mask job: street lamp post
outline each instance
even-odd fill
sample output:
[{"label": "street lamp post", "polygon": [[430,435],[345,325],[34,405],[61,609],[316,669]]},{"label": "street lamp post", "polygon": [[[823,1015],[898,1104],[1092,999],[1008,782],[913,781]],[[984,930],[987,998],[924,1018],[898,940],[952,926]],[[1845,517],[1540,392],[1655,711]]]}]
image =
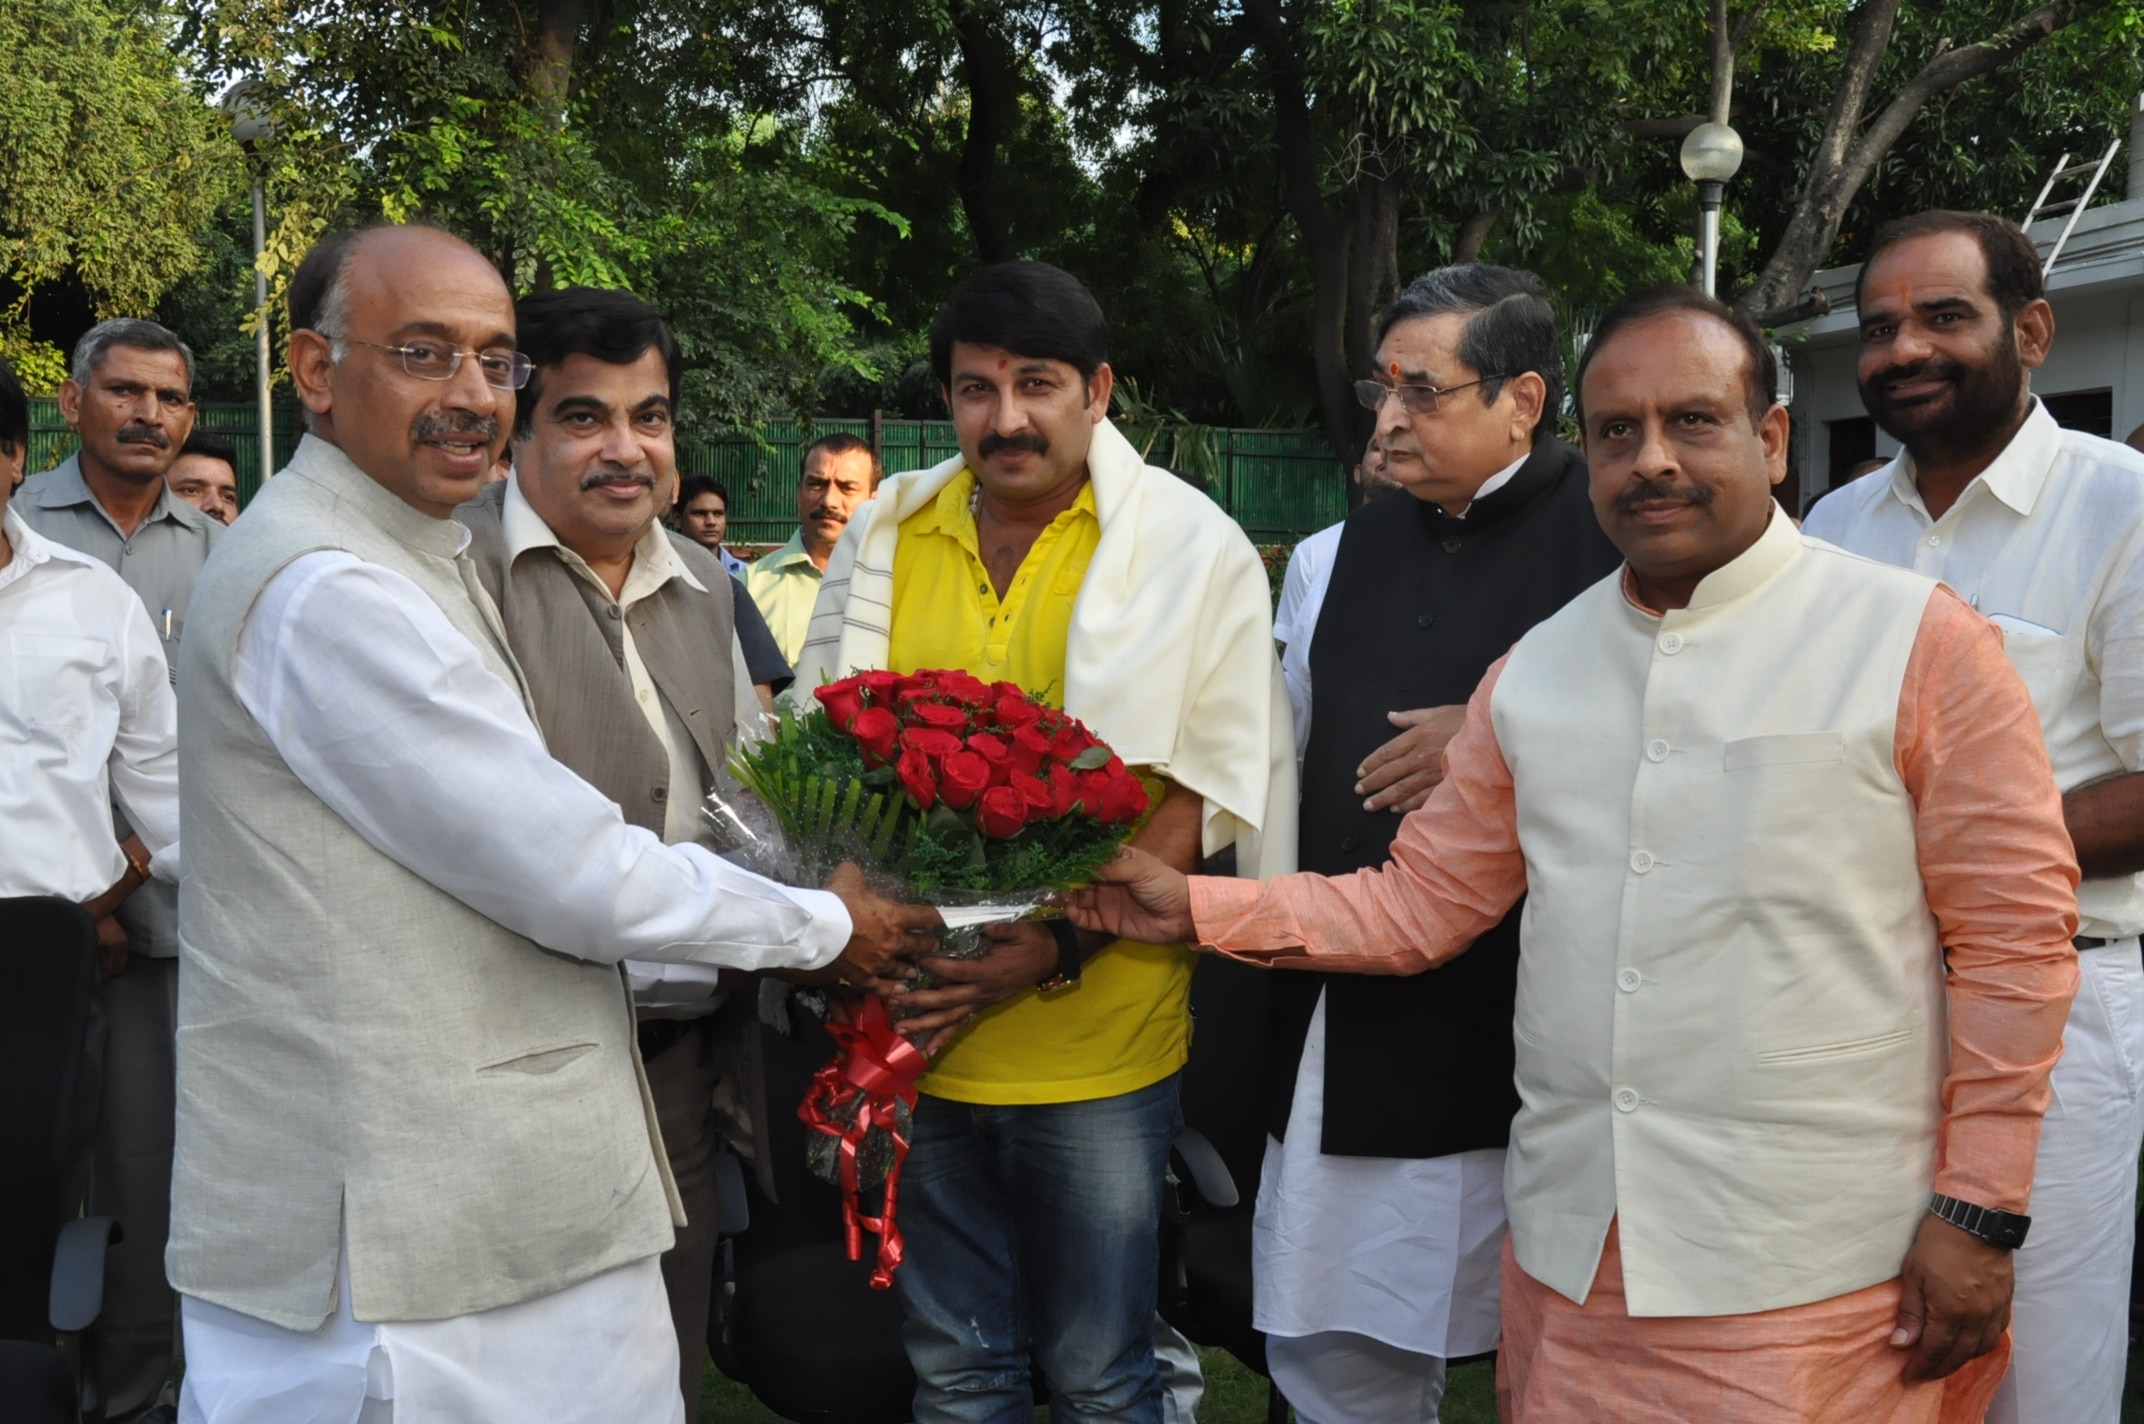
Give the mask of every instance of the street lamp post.
[{"label": "street lamp post", "polygon": [[1687,176],[1697,184],[1700,207],[1699,237],[1702,289],[1708,296],[1715,295],[1719,238],[1719,218],[1725,183],[1739,170],[1744,152],[1742,141],[1734,129],[1727,124],[1706,122],[1688,133],[1680,149],[1680,164]]},{"label": "street lamp post", "polygon": [[267,309],[267,284],[261,261],[266,239],[263,150],[274,134],[267,108],[268,92],[260,80],[248,79],[235,84],[219,102],[232,123],[233,136],[252,161],[252,207],[255,299],[257,320],[256,347],[257,367],[256,384],[260,479],[264,485],[275,468],[271,389],[272,374],[270,314]]}]

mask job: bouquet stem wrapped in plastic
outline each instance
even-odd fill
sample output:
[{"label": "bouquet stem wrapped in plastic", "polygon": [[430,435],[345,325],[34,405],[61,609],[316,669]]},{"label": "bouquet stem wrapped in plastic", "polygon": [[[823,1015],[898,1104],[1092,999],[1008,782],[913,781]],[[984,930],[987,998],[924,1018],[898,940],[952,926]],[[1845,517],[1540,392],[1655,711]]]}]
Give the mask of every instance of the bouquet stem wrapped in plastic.
[{"label": "bouquet stem wrapped in plastic", "polygon": [[[873,890],[892,898],[939,905],[948,925],[936,954],[979,959],[990,951],[981,924],[1053,914],[1053,892],[1085,882],[1147,814],[1151,798],[1143,782],[1081,724],[1008,683],[986,684],[963,672],[926,671],[908,675],[865,673],[816,689],[817,706],[802,715],[784,714],[770,736],[733,752],[728,769],[741,791],[717,786],[702,811],[715,843],[739,862],[785,884],[818,885],[842,862],[855,862]],[[857,1003],[836,1002],[824,1016],[840,1051],[816,1076],[799,1114],[814,1133],[806,1160],[815,1174],[842,1187],[850,1256],[860,1260],[862,1231],[880,1238],[872,1285],[888,1287],[902,1254],[894,1207],[925,1055],[900,1033],[898,1017],[882,1000],[867,995]],[[861,1194],[884,1189],[878,1215],[864,1214]]]}]

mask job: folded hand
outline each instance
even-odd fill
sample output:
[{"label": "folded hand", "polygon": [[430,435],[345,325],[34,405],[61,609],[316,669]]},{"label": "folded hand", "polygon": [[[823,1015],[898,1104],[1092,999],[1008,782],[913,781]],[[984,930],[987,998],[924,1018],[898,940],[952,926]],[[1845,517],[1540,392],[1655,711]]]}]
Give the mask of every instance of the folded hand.
[{"label": "folded hand", "polygon": [[1465,720],[1466,707],[1458,705],[1388,712],[1388,721],[1403,730],[1369,754],[1357,770],[1356,794],[1365,797],[1365,810],[1388,810],[1402,815],[1420,807],[1443,778],[1443,753]]}]

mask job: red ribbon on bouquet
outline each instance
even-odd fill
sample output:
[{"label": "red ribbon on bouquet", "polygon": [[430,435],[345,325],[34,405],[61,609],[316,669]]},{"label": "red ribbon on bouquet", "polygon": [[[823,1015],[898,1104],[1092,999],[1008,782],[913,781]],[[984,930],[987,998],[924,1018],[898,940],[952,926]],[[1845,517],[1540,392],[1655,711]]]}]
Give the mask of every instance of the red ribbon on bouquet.
[{"label": "red ribbon on bouquet", "polygon": [[[873,1288],[888,1289],[905,1253],[895,1218],[898,1177],[910,1143],[895,1130],[895,1105],[905,1103],[913,1112],[917,1095],[916,1082],[929,1066],[929,1058],[894,1028],[883,1000],[867,995],[849,1022],[832,1018],[825,1026],[840,1052],[815,1074],[797,1114],[811,1130],[837,1138],[848,1259],[862,1259],[862,1232],[868,1230],[878,1237],[875,1268],[869,1282]],[[875,1127],[885,1130],[894,1147],[885,1180],[883,1208],[877,1217],[863,1215],[859,1203],[857,1152],[868,1131]],[[855,1099],[858,1104],[853,1119],[844,1126],[834,1115]]]}]

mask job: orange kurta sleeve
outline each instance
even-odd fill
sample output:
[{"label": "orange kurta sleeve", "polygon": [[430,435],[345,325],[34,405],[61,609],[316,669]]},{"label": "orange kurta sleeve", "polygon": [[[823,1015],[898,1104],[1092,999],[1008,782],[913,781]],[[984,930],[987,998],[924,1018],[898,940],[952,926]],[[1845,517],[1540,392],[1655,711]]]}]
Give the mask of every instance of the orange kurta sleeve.
[{"label": "orange kurta sleeve", "polygon": [[1201,877],[1190,880],[1193,915],[1200,945],[1230,956],[1271,966],[1389,974],[1415,974],[1452,958],[1502,919],[1525,891],[1524,863],[1518,845],[1512,774],[1496,741],[1488,705],[1509,655],[1490,667],[1469,702],[1466,719],[1445,752],[1446,775],[1426,803],[1404,819],[1384,867],[1332,878],[1300,873],[1265,881]]},{"label": "orange kurta sleeve", "polygon": [[1916,809],[1919,864],[1927,898],[1946,951],[1950,1062],[1942,1090],[1942,1136],[1934,1190],[1985,1206],[2026,1212],[2042,1115],[2050,1102],[2049,1080],[2079,977],[2075,950],[2077,865],[2033,704],[2004,654],[2000,632],[1945,587],[1928,603],[1902,686],[1895,760]]}]

